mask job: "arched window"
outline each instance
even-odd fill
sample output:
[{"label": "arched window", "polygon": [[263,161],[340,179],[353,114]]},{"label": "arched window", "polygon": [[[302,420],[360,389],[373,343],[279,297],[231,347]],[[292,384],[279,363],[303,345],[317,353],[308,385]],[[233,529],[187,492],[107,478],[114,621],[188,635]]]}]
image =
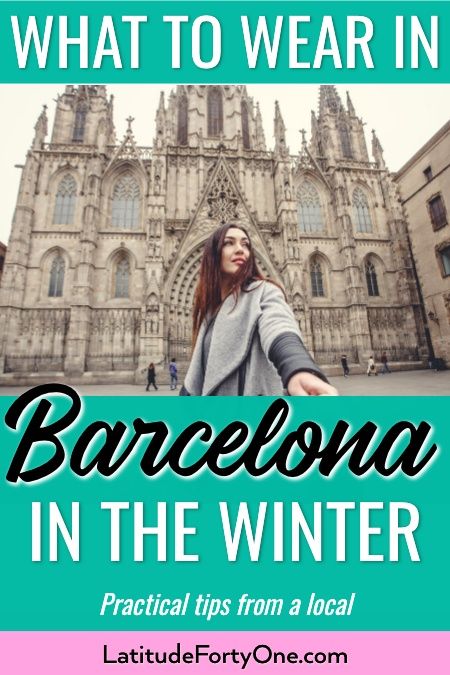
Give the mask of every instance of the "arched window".
[{"label": "arched window", "polygon": [[356,230],[359,232],[372,232],[373,230],[369,204],[366,196],[361,188],[356,188],[353,194],[353,205],[355,213],[356,225]]},{"label": "arched window", "polygon": [[310,267],[311,287],[312,297],[325,297],[323,278],[323,274],[322,267],[320,260],[316,258],[311,260]]},{"label": "arched window", "polygon": [[207,105],[208,111],[208,136],[219,136],[223,131],[223,107],[222,94],[219,88],[215,87],[208,91]]},{"label": "arched window", "polygon": [[307,180],[303,182],[298,191],[298,217],[299,227],[302,232],[319,232],[324,231],[325,225],[320,197],[316,188],[311,182]]},{"label": "arched window", "polygon": [[129,259],[125,256],[120,258],[117,262],[115,270],[114,283],[114,298],[128,298],[129,296],[130,267]]},{"label": "arched window", "polygon": [[349,130],[346,124],[341,124],[339,128],[340,138],[343,156],[343,157],[348,158],[353,158],[353,152],[351,143],[351,139],[350,135]]},{"label": "arched window", "polygon": [[72,142],[82,142],[84,139],[86,121],[87,111],[88,110],[87,105],[85,101],[80,101],[77,105],[75,112],[74,127],[73,126]]},{"label": "arched window", "polygon": [[48,293],[48,297],[62,297],[63,293],[65,270],[65,261],[62,254],[58,253],[53,260],[50,269],[50,273]]},{"label": "arched window", "polygon": [[241,106],[242,134],[243,146],[246,149],[250,149],[250,145],[249,122],[249,118],[248,107],[246,101],[241,101]]},{"label": "arched window", "polygon": [[73,224],[75,208],[77,187],[75,179],[70,174],[66,174],[59,183],[56,194],[55,205],[53,220],[53,224],[68,225]]},{"label": "arched window", "polygon": [[178,107],[178,116],[177,135],[178,145],[188,145],[188,100],[186,94],[182,94],[179,100]]},{"label": "arched window", "polygon": [[112,203],[112,226],[125,229],[133,229],[138,227],[140,216],[140,191],[138,183],[131,174],[124,174],[117,182],[114,188]]},{"label": "arched window", "polygon": [[367,261],[365,265],[365,270],[367,287],[369,296],[380,296],[378,283],[376,270],[374,265],[371,261]]}]

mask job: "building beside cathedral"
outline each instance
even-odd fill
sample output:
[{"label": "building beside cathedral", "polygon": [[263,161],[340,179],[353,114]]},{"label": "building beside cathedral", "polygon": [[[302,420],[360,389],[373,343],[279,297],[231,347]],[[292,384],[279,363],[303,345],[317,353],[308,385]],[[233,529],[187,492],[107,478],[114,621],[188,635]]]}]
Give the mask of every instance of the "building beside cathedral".
[{"label": "building beside cathedral", "polygon": [[395,179],[399,185],[403,203],[408,219],[408,224],[413,253],[428,320],[427,325],[435,357],[450,363],[450,242],[448,208],[450,201],[450,120],[429,139],[396,174]]},{"label": "building beside cathedral", "polygon": [[309,349],[326,370],[339,365],[341,353],[346,353],[350,364],[365,364],[369,355],[387,351],[391,362],[411,364],[427,357],[423,323],[408,244],[405,220],[396,186],[384,162],[382,147],[374,132],[370,159],[361,121],[348,96],[344,106],[334,86],[320,86],[318,113],[312,113],[310,141],[304,132],[300,153],[292,156],[286,143],[285,127],[278,103],[274,103],[274,148],[267,149],[260,111],[244,86],[177,86],[166,102],[162,94],[156,116],[153,143],[149,148],[136,145],[130,117],[124,139],[116,140],[112,102],[104,86],[67,86],[57,100],[54,123],[49,142],[45,107],[36,122],[34,137],[22,173],[0,294],[1,382],[27,382],[64,376],[67,381],[141,382],[147,362],[164,363],[173,356],[183,365],[188,362],[191,348],[191,310],[201,254],[206,237],[221,223],[241,223],[249,230],[261,270],[283,285]]}]

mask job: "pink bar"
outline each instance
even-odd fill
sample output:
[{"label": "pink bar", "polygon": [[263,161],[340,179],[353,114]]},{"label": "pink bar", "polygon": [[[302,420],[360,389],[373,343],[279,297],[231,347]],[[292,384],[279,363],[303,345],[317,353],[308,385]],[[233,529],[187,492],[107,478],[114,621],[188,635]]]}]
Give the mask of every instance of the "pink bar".
[{"label": "pink bar", "polygon": [[[10,632],[0,633],[0,655],[1,672],[7,675],[88,675],[100,673],[173,673],[177,675],[205,675],[246,673],[250,675],[261,675],[307,673],[344,673],[348,675],[449,675],[449,632]],[[348,663],[330,664],[258,663],[251,658],[245,667],[241,656],[235,654],[236,663],[215,663],[202,656],[200,662],[153,665],[146,660],[142,663],[104,663],[104,645],[107,645],[107,657],[112,660],[118,657],[120,652],[140,649],[161,652],[177,652],[177,643],[181,644],[181,652],[195,652],[195,645],[210,645],[208,652],[221,654],[232,651],[250,653],[259,645],[268,645],[273,652],[296,653],[303,657],[308,653],[347,652]],[[265,660],[270,654],[267,648],[260,646],[255,653],[259,660]]]}]

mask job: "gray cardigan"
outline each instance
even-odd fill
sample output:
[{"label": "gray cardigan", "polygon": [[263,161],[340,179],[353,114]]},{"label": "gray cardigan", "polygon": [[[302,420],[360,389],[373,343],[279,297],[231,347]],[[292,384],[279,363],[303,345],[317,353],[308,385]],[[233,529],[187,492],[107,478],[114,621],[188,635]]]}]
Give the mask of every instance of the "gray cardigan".
[{"label": "gray cardigan", "polygon": [[[240,292],[236,303],[234,296],[229,296],[225,299],[216,316],[213,327],[206,369],[203,368],[203,346],[207,323],[201,326],[185,381],[183,395],[281,395],[283,391],[283,383],[275,367],[269,359],[271,347],[279,336],[285,334],[292,334],[301,338],[297,322],[280,289],[270,282],[259,281],[251,283],[246,292]],[[325,380],[320,370],[312,360],[299,339],[293,372],[304,370],[313,372]]]}]

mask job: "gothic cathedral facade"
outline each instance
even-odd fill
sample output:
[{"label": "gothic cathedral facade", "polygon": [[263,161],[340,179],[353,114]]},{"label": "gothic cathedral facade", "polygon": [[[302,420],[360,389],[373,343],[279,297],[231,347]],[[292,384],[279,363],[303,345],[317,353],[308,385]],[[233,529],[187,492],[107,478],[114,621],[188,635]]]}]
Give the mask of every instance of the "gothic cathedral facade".
[{"label": "gothic cathedral facade", "polygon": [[312,113],[310,141],[304,131],[300,153],[291,156],[286,142],[285,127],[279,105],[275,101],[273,150],[267,149],[260,111],[244,86],[191,86],[177,86],[166,101],[161,94],[151,148],[136,145],[130,117],[124,139],[116,142],[112,102],[104,86],[68,86],[58,98],[51,140],[47,142],[47,118],[45,108],[37,120],[34,137],[22,173],[0,293],[1,382],[26,382],[63,376],[70,381],[142,382],[142,371],[149,361],[162,364],[172,357],[185,364],[190,356],[192,303],[203,245],[209,234],[221,223],[241,223],[249,230],[261,270],[284,287],[309,349],[329,373],[338,366],[343,352],[351,363],[364,364],[368,356],[386,350],[391,361],[412,363],[426,355],[422,318],[413,273],[405,220],[395,183],[385,165],[381,145],[373,131],[371,160],[368,153],[362,123],[348,97],[344,105],[334,86],[320,86],[318,113]]}]

